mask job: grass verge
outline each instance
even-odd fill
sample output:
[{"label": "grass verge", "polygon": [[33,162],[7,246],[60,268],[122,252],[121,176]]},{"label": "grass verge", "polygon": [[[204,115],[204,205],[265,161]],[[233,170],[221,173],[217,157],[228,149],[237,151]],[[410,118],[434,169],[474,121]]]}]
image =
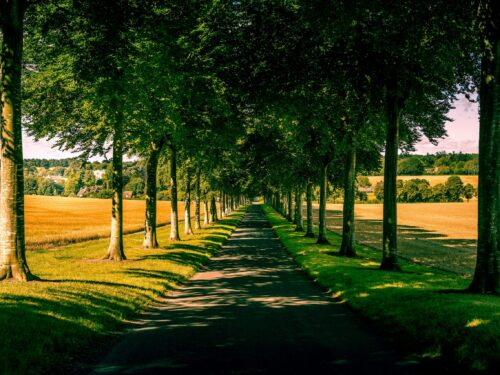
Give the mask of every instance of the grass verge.
[{"label": "grass verge", "polygon": [[474,295],[461,293],[468,285],[471,280],[456,275],[401,261],[404,272],[385,272],[378,269],[381,258],[380,252],[363,245],[357,245],[358,258],[351,259],[337,256],[342,237],[329,231],[328,238],[332,245],[316,245],[314,239],[306,238],[300,233],[294,231],[294,226],[272,209],[264,206],[265,213],[283,244],[312,279],[328,290],[332,295],[346,303],[354,310],[375,323],[384,333],[418,353],[424,360],[435,361],[441,365],[459,373],[472,371],[493,373],[500,368],[500,297],[484,295]]},{"label": "grass verge", "polygon": [[27,254],[31,270],[43,281],[26,283],[6,282],[0,284],[0,330],[2,338],[0,349],[0,374],[26,374],[82,372],[88,370],[86,363],[96,359],[107,351],[126,321],[149,306],[157,298],[194,274],[212,255],[231,234],[244,214],[245,209],[240,209],[231,215],[199,231],[194,235],[179,242],[168,242],[170,225],[158,229],[159,243],[167,246],[156,250],[141,250],[142,234],[127,235],[124,239],[128,261],[118,262],[97,260],[105,254],[108,240],[90,241],[50,250],[41,250]]}]

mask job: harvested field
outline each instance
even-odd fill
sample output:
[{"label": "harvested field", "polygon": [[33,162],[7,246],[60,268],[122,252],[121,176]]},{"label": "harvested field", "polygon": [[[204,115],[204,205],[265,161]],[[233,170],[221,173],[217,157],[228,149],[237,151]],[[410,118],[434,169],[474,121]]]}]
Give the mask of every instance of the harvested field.
[{"label": "harvested field", "polygon": [[[475,254],[477,238],[477,201],[472,201],[468,203],[428,203],[398,204],[398,236],[400,255],[405,258],[415,262],[455,272],[461,274],[471,274],[475,264]],[[382,217],[383,209],[381,204],[360,205],[356,205],[356,241],[381,249],[382,235]],[[327,219],[328,228],[340,234],[342,227],[342,204],[328,204]]]},{"label": "harvested field", "polygon": [[[25,196],[26,243],[28,250],[52,247],[74,242],[99,238],[108,236],[110,228],[111,200],[107,199],[77,198],[38,196]],[[124,200],[124,233],[139,231],[144,227],[145,201],[141,200]],[[170,202],[158,201],[158,222],[161,226],[170,222]],[[184,207],[183,203],[179,202],[179,219],[182,220]],[[191,213],[194,214],[194,205]]]},{"label": "harvested field", "polygon": [[[421,179],[425,179],[429,182],[431,186],[433,186],[440,183],[444,184],[450,176],[448,175],[424,175],[420,176],[398,176],[397,179],[405,181],[418,178]],[[472,185],[476,188],[478,187],[478,175],[459,175],[464,184],[470,183]],[[380,181],[384,181],[384,176],[368,176],[370,183],[374,186]]]}]

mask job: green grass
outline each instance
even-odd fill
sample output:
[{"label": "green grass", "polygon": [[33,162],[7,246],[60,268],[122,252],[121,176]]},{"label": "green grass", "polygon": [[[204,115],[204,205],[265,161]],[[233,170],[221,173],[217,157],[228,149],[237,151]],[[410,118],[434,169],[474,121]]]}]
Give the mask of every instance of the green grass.
[{"label": "green grass", "polygon": [[85,364],[97,359],[108,350],[122,329],[126,321],[145,309],[157,298],[194,274],[210,257],[230,235],[244,214],[244,208],[178,243],[168,241],[170,226],[160,228],[158,232],[159,240],[166,247],[156,250],[141,250],[143,234],[125,235],[126,254],[129,260],[122,262],[113,262],[97,260],[105,254],[108,240],[100,240],[80,243],[51,250],[28,251],[27,257],[31,270],[43,281],[26,283],[6,282],[0,284],[0,374],[13,374],[67,373],[76,369],[85,373]]},{"label": "green grass", "polygon": [[470,280],[448,273],[420,266],[407,262],[401,262],[404,272],[386,272],[378,269],[381,258],[380,251],[361,245],[357,246],[358,257],[354,259],[343,258],[336,255],[340,247],[341,237],[331,232],[327,234],[332,245],[316,245],[314,239],[304,238],[302,233],[295,232],[294,227],[269,207],[263,207],[267,216],[284,245],[308,274],[335,297],[347,304],[354,310],[375,323],[380,330],[408,349],[415,350],[421,357],[459,371],[478,371],[495,372],[500,368],[500,297],[484,295],[474,295],[461,293],[468,285]]}]

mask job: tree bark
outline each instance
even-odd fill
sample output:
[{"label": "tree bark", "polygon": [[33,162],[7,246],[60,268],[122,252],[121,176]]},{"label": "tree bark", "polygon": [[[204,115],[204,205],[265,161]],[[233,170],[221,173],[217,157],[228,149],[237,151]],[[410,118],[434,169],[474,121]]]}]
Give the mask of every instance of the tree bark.
[{"label": "tree bark", "polygon": [[315,238],[314,230],[313,225],[313,207],[312,203],[313,199],[312,194],[313,184],[311,183],[307,183],[306,191],[307,209],[307,225],[305,237],[314,238]]},{"label": "tree bark", "polygon": [[485,293],[500,294],[500,138],[500,33],[498,19],[500,12],[500,6],[498,2],[491,1],[488,7],[479,8],[478,15],[482,22],[482,36],[481,40],[482,56],[482,66],[480,92],[480,125],[479,158],[478,209],[478,235],[476,267],[469,291],[477,293]]},{"label": "tree bark", "polygon": [[303,194],[301,188],[299,187],[296,192],[296,211],[295,209],[296,215],[296,220],[295,218],[296,226],[295,231],[302,232],[304,231],[303,222],[303,213],[302,200],[303,200],[302,196]]},{"label": "tree bark", "polygon": [[157,226],[157,172],[158,160],[161,149],[155,143],[150,150],[146,164],[146,185],[145,189],[146,193],[145,231],[143,245],[144,248],[149,249],[154,249],[159,247],[156,230]]},{"label": "tree bark", "polygon": [[185,201],[184,214],[185,212],[184,219],[184,233],[187,235],[192,235],[193,233],[191,223],[191,176],[189,170],[188,170],[186,174],[186,184]]},{"label": "tree bark", "polygon": [[211,200],[211,205],[210,209],[211,213],[211,222],[216,222],[218,221],[217,212],[216,201],[215,194],[213,194]]},{"label": "tree bark", "polygon": [[0,2],[0,21],[2,26],[3,42],[0,53],[0,70],[1,130],[0,187],[0,280],[11,279],[22,281],[27,281],[38,279],[30,272],[25,255],[24,200],[23,159],[21,117],[21,82],[23,39],[23,26],[25,2],[20,0],[13,0],[6,2]]},{"label": "tree bark", "polygon": [[178,209],[177,186],[177,157],[175,148],[172,145],[170,148],[171,153],[170,164],[171,162],[170,174],[171,196],[171,223],[170,240],[180,241],[179,231],[178,216]]},{"label": "tree bark", "polygon": [[197,169],[196,176],[196,180],[195,191],[196,195],[195,208],[195,229],[201,229],[200,207],[201,203],[201,192],[200,188],[201,182],[201,173],[199,169]]},{"label": "tree bark", "polygon": [[291,222],[293,222],[293,207],[292,194],[291,190],[287,192],[287,220]]},{"label": "tree bark", "polygon": [[109,246],[106,254],[104,258],[110,260],[121,261],[126,259],[124,252],[123,239],[123,164],[122,160],[123,156],[123,120],[120,115],[115,124],[113,139],[113,157],[112,164],[113,174],[112,181],[113,189],[112,204],[111,227],[111,233]]},{"label": "tree bark", "polygon": [[224,201],[223,203],[224,198],[224,194],[221,190],[221,192],[219,192],[219,203],[220,201],[219,208],[219,217],[222,218],[225,216],[224,209]]},{"label": "tree bark", "polygon": [[209,198],[205,197],[204,202],[204,225],[208,225],[210,222],[209,205],[208,199]]},{"label": "tree bark", "polygon": [[397,205],[396,201],[397,195],[396,185],[397,175],[397,166],[399,139],[399,132],[400,110],[397,98],[389,96],[387,100],[386,144],[385,151],[384,178],[383,226],[383,244],[381,268],[382,270],[396,271],[400,270],[397,257]]},{"label": "tree bark", "polygon": [[355,223],[355,191],[356,169],[356,152],[354,146],[350,146],[347,153],[345,163],[344,197],[343,208],[343,220],[342,241],[339,253],[341,255],[349,257],[355,257],[356,255],[354,245]]},{"label": "tree bark", "polygon": [[328,180],[327,181],[328,164],[322,166],[321,174],[320,191],[319,214],[319,231],[318,235],[317,244],[330,244],[327,238],[326,225],[326,207]]}]

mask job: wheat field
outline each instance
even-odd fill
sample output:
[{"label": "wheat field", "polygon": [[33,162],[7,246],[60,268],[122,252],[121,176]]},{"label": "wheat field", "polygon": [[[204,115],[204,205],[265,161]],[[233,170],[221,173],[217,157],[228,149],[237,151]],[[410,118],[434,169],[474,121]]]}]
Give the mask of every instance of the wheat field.
[{"label": "wheat field", "polygon": [[[110,232],[111,199],[77,198],[40,196],[25,196],[25,213],[26,245],[28,250],[56,246],[79,241],[99,238],[108,236]],[[139,231],[144,227],[145,207],[145,200],[124,200],[124,233]],[[165,224],[170,222],[170,202],[158,201],[158,224]],[[184,204],[179,201],[179,220],[183,219]],[[191,213],[194,214],[194,206]]]},{"label": "wheat field", "polygon": [[[400,255],[416,262],[425,264],[463,274],[470,274],[475,264],[477,233],[478,205],[476,200],[465,203],[398,203],[397,209],[398,219],[398,238]],[[382,241],[383,204],[359,204],[355,206],[356,224],[356,240],[360,242],[381,249]],[[330,229],[338,233],[342,232],[342,204],[327,204],[327,224]]]},{"label": "wheat field", "polygon": [[[422,176],[398,176],[397,179],[405,181],[412,179],[425,179],[429,182],[431,186],[433,186],[440,183],[444,184],[450,176],[448,175],[424,175]],[[478,175],[459,175],[464,184],[470,183],[472,185],[477,189],[478,185]],[[368,176],[368,178],[373,187],[380,181],[384,181],[384,176]]]}]

